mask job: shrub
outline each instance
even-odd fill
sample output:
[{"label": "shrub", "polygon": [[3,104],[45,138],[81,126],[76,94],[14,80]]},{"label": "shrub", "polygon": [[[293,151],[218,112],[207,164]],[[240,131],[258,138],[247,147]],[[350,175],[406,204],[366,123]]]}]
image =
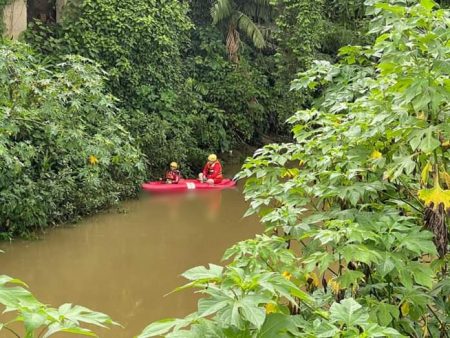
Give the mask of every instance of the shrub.
[{"label": "shrub", "polygon": [[157,103],[166,92],[175,91],[182,82],[181,72],[182,66],[180,55],[188,41],[188,33],[192,26],[186,14],[188,9],[187,5],[177,1],[159,0],[124,0],[86,0],[82,1],[70,1],[65,11],[64,19],[60,25],[48,27],[37,21],[25,37],[39,51],[51,57],[56,57],[68,54],[78,54],[98,62],[109,75],[107,84],[114,95],[120,99],[122,106],[147,112],[158,111]]},{"label": "shrub", "polygon": [[118,123],[116,101],[111,95],[105,94],[104,75],[95,64],[81,57],[69,56],[61,63],[49,68],[42,67],[39,60],[26,45],[15,43],[6,43],[0,46],[0,123],[2,131],[0,135],[0,226],[4,233],[25,235],[30,231],[55,223],[60,223],[74,220],[80,215],[87,214],[117,202],[121,198],[134,194],[143,176],[142,154],[133,146],[133,140],[127,131]]},{"label": "shrub", "polygon": [[228,61],[220,32],[208,27],[199,27],[193,38],[193,46],[187,62],[189,73],[192,78],[192,91],[201,95],[199,100],[204,101],[202,112],[207,115],[207,120],[214,123],[210,127],[212,139],[217,138],[222,139],[222,143],[217,145],[224,151],[239,143],[257,143],[261,135],[267,130],[268,112],[265,108],[267,104],[269,87],[267,79],[254,64],[246,60],[251,60],[249,54],[237,65]]}]

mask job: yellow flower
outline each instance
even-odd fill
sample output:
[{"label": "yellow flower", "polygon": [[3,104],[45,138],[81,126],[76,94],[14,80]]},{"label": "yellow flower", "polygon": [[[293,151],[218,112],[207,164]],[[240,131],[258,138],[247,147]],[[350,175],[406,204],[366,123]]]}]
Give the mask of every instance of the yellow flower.
[{"label": "yellow flower", "polygon": [[334,294],[337,294],[341,289],[341,287],[339,283],[333,278],[328,281],[328,286],[330,287]]},{"label": "yellow flower", "polygon": [[285,173],[281,174],[282,178],[290,178],[297,177],[299,174],[299,170],[295,168],[291,169],[286,169]]},{"label": "yellow flower", "polygon": [[443,190],[440,185],[438,178],[436,174],[434,181],[434,187],[431,189],[423,189],[418,191],[418,196],[420,200],[424,201],[425,205],[431,207],[437,211],[441,203],[443,205],[445,210],[450,209],[450,190]]},{"label": "yellow flower", "polygon": [[282,273],[282,274],[285,279],[290,280],[292,278],[292,274],[286,271]]},{"label": "yellow flower", "polygon": [[99,163],[99,160],[94,155],[90,155],[88,159],[89,163],[93,165],[95,165]]},{"label": "yellow flower", "polygon": [[275,313],[277,312],[277,305],[276,305],[272,303],[269,303],[265,305],[265,308],[266,314]]},{"label": "yellow flower", "polygon": [[313,286],[317,288],[319,285],[320,284],[319,279],[316,273],[315,272],[311,272],[311,273],[307,275],[307,281],[311,283]]},{"label": "yellow flower", "polygon": [[374,160],[379,159],[382,157],[382,153],[376,150],[375,150],[371,153],[370,158]]}]

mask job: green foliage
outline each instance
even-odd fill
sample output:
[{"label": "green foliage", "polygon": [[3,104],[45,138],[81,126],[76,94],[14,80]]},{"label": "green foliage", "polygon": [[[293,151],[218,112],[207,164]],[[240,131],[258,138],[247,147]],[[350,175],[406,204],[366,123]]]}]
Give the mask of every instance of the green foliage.
[{"label": "green foliage", "polygon": [[[185,3],[161,0],[143,1],[118,1],[90,0],[79,2],[73,0],[65,10],[64,20],[57,26],[47,26],[37,20],[27,33],[25,38],[52,63],[68,54],[78,54],[96,61],[108,74],[107,87],[119,100],[118,104],[122,109],[120,118],[123,125],[131,134],[147,158],[147,171],[149,176],[158,177],[172,160],[186,164],[190,162],[189,154],[196,149],[196,141],[189,124],[179,123],[190,105],[179,107],[179,100],[183,98],[185,87],[185,82],[181,55],[188,46],[189,31],[193,27],[187,15],[188,8]],[[185,175],[190,169],[184,166]]]},{"label": "green foliage", "polygon": [[325,0],[325,8],[328,18],[335,22],[337,21],[349,26],[354,26],[354,20],[360,20],[364,17],[365,13],[365,8],[363,0]]},{"label": "green foliage", "polygon": [[282,76],[287,78],[289,83],[295,77],[299,70],[303,70],[307,68],[316,55],[319,49],[327,28],[325,24],[324,15],[324,1],[317,1],[313,2],[305,0],[280,0],[273,2],[278,14],[276,19],[277,27],[276,35],[278,54],[276,55],[278,66],[283,72]]},{"label": "green foliage", "polygon": [[[53,55],[78,54],[98,62],[109,75],[108,84],[115,96],[119,98],[123,106],[146,111],[159,111],[158,102],[163,96],[176,90],[181,81],[181,61],[180,54],[188,40],[188,33],[192,26],[186,14],[187,6],[183,3],[163,0],[141,1],[118,1],[88,0],[80,2],[70,2],[63,21],[60,26],[47,29],[38,22],[36,27],[29,32],[28,39],[36,49]],[[43,38],[39,39],[39,34],[43,34]]]},{"label": "green foliage", "polygon": [[210,147],[214,149],[227,150],[240,143],[257,143],[260,137],[267,128],[267,112],[265,108],[268,100],[267,79],[256,67],[245,59],[242,60],[238,67],[227,61],[219,32],[210,28],[198,28],[196,36],[192,37],[194,42],[189,57],[186,62],[188,71],[191,77],[188,82],[191,87],[189,91],[196,94],[197,99],[191,99],[191,102],[196,102],[191,112],[198,118],[203,118],[206,123],[193,125],[199,126],[194,133],[199,141],[199,147]]},{"label": "green foliage", "polygon": [[[294,92],[290,91],[290,83],[296,76],[299,71],[306,69],[317,55],[324,39],[325,33],[324,6],[323,1],[291,0],[275,0],[271,2],[274,8],[276,28],[274,31],[273,38],[275,46],[275,53],[273,57],[274,63],[271,67],[274,85],[271,95],[275,106],[272,110],[276,112],[279,120],[284,122],[294,111],[307,104],[309,100],[309,96],[302,93]],[[279,131],[287,133],[289,128],[282,128],[280,125]]]},{"label": "green foliage", "polygon": [[274,95],[280,103],[276,110],[282,120],[288,119],[292,112],[302,107],[309,106],[310,94],[289,91],[291,81],[295,79],[298,73],[309,68],[313,60],[319,58],[331,61],[335,60],[338,51],[341,47],[352,44],[362,44],[368,39],[363,36],[367,30],[367,20],[363,17],[364,11],[363,0],[324,0],[318,1],[296,0],[271,0],[274,7],[276,27],[274,34],[276,49],[275,58],[275,67],[276,71]]},{"label": "green foliage", "polygon": [[104,75],[95,64],[80,57],[69,56],[63,62],[51,68],[44,68],[26,45],[15,43],[7,43],[0,46],[0,117],[1,121],[0,146],[0,225],[4,236],[15,234],[25,235],[32,231],[52,224],[73,221],[80,215],[84,215],[115,203],[121,198],[134,194],[143,176],[142,154],[131,144],[135,142],[118,122],[119,111],[115,106],[116,100],[104,91]]},{"label": "green foliage", "polygon": [[239,33],[244,33],[254,46],[259,49],[263,48],[266,44],[261,24],[269,24],[271,17],[271,8],[269,1],[249,0],[251,1],[233,0],[214,0],[211,9],[212,20],[214,25],[221,25],[227,36],[226,43],[229,54],[230,60],[236,63],[240,60],[238,54],[240,47],[241,41]]},{"label": "green foliage", "polygon": [[[42,53],[53,59],[59,54],[76,53],[91,58],[101,64],[109,75],[107,83],[123,109],[120,115],[121,123],[133,136],[136,143],[148,159],[147,167],[150,176],[157,176],[173,159],[183,164],[183,173],[187,175],[200,168],[208,151],[220,152],[228,150],[240,142],[256,142],[265,128],[266,114],[260,101],[266,99],[265,78],[244,60],[238,69],[228,61],[218,32],[207,28],[198,28],[198,32],[192,32],[192,47],[187,49],[188,34],[191,24],[186,14],[187,6],[178,2],[164,1],[139,1],[138,6],[140,15],[136,16],[136,2],[92,0],[74,4],[69,8],[64,21],[57,27],[46,26],[38,21],[27,34],[27,39]],[[185,59],[180,59],[183,52],[187,53]]]},{"label": "green foliage", "polygon": [[25,338],[41,337],[46,338],[58,333],[62,332],[86,336],[96,336],[90,329],[81,327],[81,323],[101,327],[106,327],[106,325],[119,325],[112,321],[110,317],[102,313],[96,312],[81,306],[69,304],[64,304],[57,308],[52,308],[39,302],[28,290],[23,287],[27,286],[21,281],[4,275],[0,277],[0,304],[4,306],[6,312],[15,314],[15,318],[5,323],[0,323],[0,331],[9,331],[19,338],[19,333],[10,327],[17,327],[16,323],[20,323],[23,328]]},{"label": "green foliage", "polygon": [[268,234],[239,243],[225,253],[228,266],[196,267],[183,275],[190,281],[185,287],[199,288],[205,297],[200,299],[197,312],[183,319],[172,319],[151,324],[140,337],[164,336],[174,337],[445,337],[450,330],[448,230],[447,226],[450,189],[448,178],[450,112],[448,108],[450,76],[449,11],[438,8],[432,0],[424,0],[410,5],[374,0],[368,3],[371,17],[371,33],[377,37],[372,45],[364,47],[345,47],[340,51],[341,63],[333,66],[327,61],[318,61],[293,84],[293,89],[319,96],[310,109],[299,111],[289,120],[293,124],[294,142],[269,145],[259,150],[244,165],[240,177],[247,179],[246,196],[250,204],[248,214],[259,214]]}]

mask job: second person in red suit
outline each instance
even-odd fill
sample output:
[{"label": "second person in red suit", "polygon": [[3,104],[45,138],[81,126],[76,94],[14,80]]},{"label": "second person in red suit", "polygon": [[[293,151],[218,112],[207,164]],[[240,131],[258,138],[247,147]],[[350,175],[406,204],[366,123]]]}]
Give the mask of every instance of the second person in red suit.
[{"label": "second person in red suit", "polygon": [[217,157],[215,154],[210,154],[208,157],[208,161],[204,167],[203,171],[199,175],[199,179],[201,182],[205,182],[209,184],[217,184],[222,182],[223,178],[222,170],[222,166]]}]

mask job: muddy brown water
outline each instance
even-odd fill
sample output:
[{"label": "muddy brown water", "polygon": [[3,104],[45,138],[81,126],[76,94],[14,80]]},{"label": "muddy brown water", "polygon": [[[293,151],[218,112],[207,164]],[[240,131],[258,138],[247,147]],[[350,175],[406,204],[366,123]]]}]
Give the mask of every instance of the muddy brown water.
[{"label": "muddy brown water", "polygon": [[[198,192],[193,194],[153,195],[143,193],[139,199],[120,204],[120,211],[114,210],[88,218],[73,227],[59,228],[48,232],[43,239],[36,241],[15,241],[11,243],[1,243],[0,248],[6,252],[0,256],[0,274],[6,274],[25,281],[38,299],[42,302],[55,306],[65,303],[79,304],[108,314],[123,326],[109,329],[94,329],[100,337],[129,338],[140,333],[149,322],[168,317],[182,317],[196,310],[197,296],[190,290],[163,296],[186,281],[179,274],[192,267],[212,263],[219,263],[226,248],[238,241],[252,237],[262,229],[255,218],[242,218],[247,207],[240,189],[217,192]],[[14,337],[2,330],[0,337]],[[73,337],[77,335],[61,334],[54,337]]]}]

